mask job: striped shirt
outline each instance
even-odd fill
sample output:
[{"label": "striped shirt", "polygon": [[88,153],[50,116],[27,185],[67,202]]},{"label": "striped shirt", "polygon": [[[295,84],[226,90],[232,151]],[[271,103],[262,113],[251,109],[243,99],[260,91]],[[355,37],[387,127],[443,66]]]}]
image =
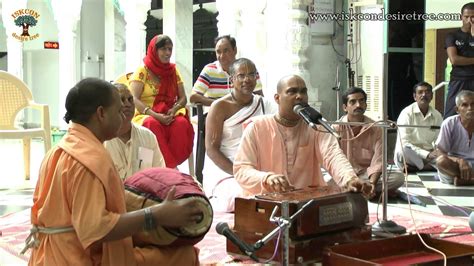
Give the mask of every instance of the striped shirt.
[{"label": "striped shirt", "polygon": [[[229,78],[229,74],[223,70],[219,62],[215,60],[215,62],[207,64],[202,70],[193,87],[193,93],[198,93],[212,99],[217,99],[228,94],[233,86]],[[254,91],[262,91],[262,85],[259,77],[257,74],[257,81],[256,86]]]}]

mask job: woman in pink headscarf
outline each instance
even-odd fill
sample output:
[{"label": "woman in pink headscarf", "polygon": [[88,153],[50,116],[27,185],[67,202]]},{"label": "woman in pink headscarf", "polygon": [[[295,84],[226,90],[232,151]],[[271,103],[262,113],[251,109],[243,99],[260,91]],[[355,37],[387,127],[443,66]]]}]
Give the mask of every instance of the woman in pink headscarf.
[{"label": "woman in pink headscarf", "polygon": [[187,100],[182,79],[177,69],[175,64],[169,63],[173,48],[172,40],[167,35],[157,35],[150,42],[147,49],[147,53],[144,59],[144,65],[138,68],[133,74],[130,79],[130,87],[136,106],[135,115],[132,121],[150,129],[156,135],[158,143],[165,160],[166,166],[170,168],[174,168],[186,160],[192,151],[193,145],[194,131],[185,108]]}]

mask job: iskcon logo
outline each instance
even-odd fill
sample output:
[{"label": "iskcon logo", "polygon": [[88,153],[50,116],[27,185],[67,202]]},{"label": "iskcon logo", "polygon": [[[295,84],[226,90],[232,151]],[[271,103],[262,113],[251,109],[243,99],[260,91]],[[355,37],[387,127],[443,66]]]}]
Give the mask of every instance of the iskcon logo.
[{"label": "iskcon logo", "polygon": [[12,33],[12,36],[20,41],[26,41],[33,40],[39,37],[39,34],[37,33],[31,36],[29,31],[30,27],[32,27],[36,26],[38,22],[38,19],[40,16],[37,12],[31,9],[21,9],[16,11],[12,14],[12,15],[15,25],[22,28],[22,32],[21,35],[15,34],[17,33]]}]

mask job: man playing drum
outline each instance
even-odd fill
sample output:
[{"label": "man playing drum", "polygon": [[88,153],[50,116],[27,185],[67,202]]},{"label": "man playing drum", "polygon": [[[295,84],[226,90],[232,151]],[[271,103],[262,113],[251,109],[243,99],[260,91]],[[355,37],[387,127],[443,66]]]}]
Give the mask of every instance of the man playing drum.
[{"label": "man playing drum", "polygon": [[174,201],[175,188],[171,189],[162,204],[131,212],[125,212],[124,187],[111,158],[103,146],[103,142],[116,136],[124,118],[120,96],[116,88],[111,84],[100,79],[88,78],[81,81],[72,88],[67,95],[65,121],[70,124],[68,132],[58,145],[49,151],[42,163],[37,184],[33,197],[34,202],[31,212],[32,232],[28,238],[26,248],[33,248],[28,265],[163,265],[167,264],[182,265],[198,265],[197,255],[192,247],[179,253],[174,250],[158,249],[154,247],[139,248],[134,247],[130,236],[144,229],[153,230],[157,225],[179,227],[194,223],[202,218],[201,211],[196,207],[196,203],[193,199]]}]

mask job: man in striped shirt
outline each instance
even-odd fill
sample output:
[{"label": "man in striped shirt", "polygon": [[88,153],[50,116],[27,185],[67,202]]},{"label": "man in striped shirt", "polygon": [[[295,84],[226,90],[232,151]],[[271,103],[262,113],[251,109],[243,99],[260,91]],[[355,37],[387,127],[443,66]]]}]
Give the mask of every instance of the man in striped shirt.
[{"label": "man in striped shirt", "polygon": [[[236,41],[234,38],[229,35],[225,35],[216,38],[215,45],[215,49],[217,61],[208,64],[204,67],[194,85],[190,99],[190,103],[200,103],[206,106],[210,106],[213,101],[229,93],[233,86],[229,78],[228,70],[231,64],[235,61],[237,52]],[[262,95],[262,87],[258,74],[257,76],[257,82],[254,93]]]}]

